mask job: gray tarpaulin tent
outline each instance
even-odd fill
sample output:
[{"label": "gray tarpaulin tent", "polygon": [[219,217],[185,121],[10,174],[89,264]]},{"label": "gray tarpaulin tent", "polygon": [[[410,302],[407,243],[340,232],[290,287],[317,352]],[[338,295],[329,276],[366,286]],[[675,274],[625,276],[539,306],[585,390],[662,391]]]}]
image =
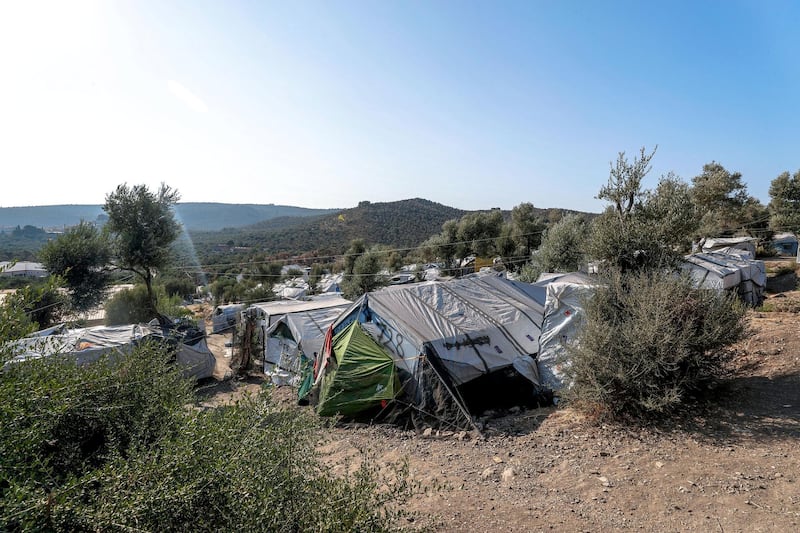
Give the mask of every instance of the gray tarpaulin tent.
[{"label": "gray tarpaulin tent", "polygon": [[242,323],[249,321],[257,321],[255,330],[263,350],[264,372],[271,377],[274,383],[280,385],[288,383],[295,384],[302,371],[302,355],[312,361],[316,353],[321,352],[326,332],[330,326],[342,312],[353,303],[336,294],[314,296],[302,301],[284,300],[254,304],[242,312]]},{"label": "gray tarpaulin tent", "polygon": [[[148,338],[163,339],[162,329],[143,325],[99,326],[86,328],[68,329],[62,325],[37,332],[27,337],[10,342],[6,346],[15,355],[8,365],[31,359],[59,355],[71,357],[80,365],[95,362],[104,356],[115,357],[128,355],[137,344]],[[212,376],[216,362],[203,337],[191,340],[191,344],[178,343],[176,355],[177,364],[183,369],[184,375],[199,379]]]},{"label": "gray tarpaulin tent", "polygon": [[[445,282],[430,282],[389,287],[363,296],[333,324],[331,335],[335,335],[358,319],[364,330],[390,353],[401,375],[403,401],[420,410],[426,409],[431,413],[436,407],[431,402],[431,387],[442,385],[468,419],[467,407],[459,392],[481,378],[498,374],[524,376],[529,390],[540,383],[534,355],[538,352],[544,302],[537,301],[522,284],[494,275],[478,275]],[[331,353],[321,352],[317,362],[316,383],[322,380]],[[498,389],[476,391],[476,396],[484,400],[492,400],[487,396],[509,394],[513,391]]]}]

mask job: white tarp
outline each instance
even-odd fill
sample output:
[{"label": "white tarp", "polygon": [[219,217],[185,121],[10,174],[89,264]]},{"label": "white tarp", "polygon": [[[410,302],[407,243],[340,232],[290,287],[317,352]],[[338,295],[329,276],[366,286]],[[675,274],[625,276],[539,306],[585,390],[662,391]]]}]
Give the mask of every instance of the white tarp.
[{"label": "white tarp", "polygon": [[[141,325],[124,325],[122,326],[101,326],[73,329],[62,327],[49,328],[12,342],[7,345],[16,356],[9,362],[13,364],[27,360],[57,355],[70,356],[79,365],[91,363],[99,360],[102,356],[118,357],[127,355],[132,351],[135,345],[150,336],[161,337],[161,330]],[[216,362],[203,337],[193,345],[179,344],[176,359],[186,377],[204,378],[213,375]]]},{"label": "white tarp", "polygon": [[730,238],[707,238],[701,243],[702,251],[707,253],[712,252],[719,252],[726,248],[725,253],[731,254],[731,249],[737,249],[745,251],[749,253],[749,258],[752,259],[756,257],[756,245],[757,239],[750,237],[734,237]]},{"label": "white tarp", "polygon": [[580,273],[567,274],[549,275],[534,285],[545,289],[546,295],[542,333],[539,340],[540,346],[537,362],[542,385],[554,391],[569,387],[564,371],[569,365],[567,347],[574,342],[580,330],[583,318],[583,303],[593,295],[598,283],[588,275]]},{"label": "white tarp", "polygon": [[[352,321],[365,304],[370,310],[373,325],[365,324],[365,329],[394,356],[397,365],[414,375],[426,345],[432,347],[456,385],[466,383],[482,375],[512,366],[517,359],[528,359],[538,352],[543,306],[510,281],[495,275],[479,275],[443,282],[433,282],[391,287],[371,293],[355,304],[337,323],[337,327]],[[519,361],[517,366],[526,367]]]}]

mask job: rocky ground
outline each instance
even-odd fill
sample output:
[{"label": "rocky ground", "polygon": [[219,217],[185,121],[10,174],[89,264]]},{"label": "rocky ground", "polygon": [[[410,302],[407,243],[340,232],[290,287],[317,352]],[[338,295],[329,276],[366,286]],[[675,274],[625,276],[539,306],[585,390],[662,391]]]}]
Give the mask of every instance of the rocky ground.
[{"label": "rocky ground", "polygon": [[[751,311],[752,334],[738,348],[729,379],[715,391],[712,401],[692,408],[668,423],[640,426],[599,424],[566,407],[511,412],[488,420],[485,434],[407,431],[393,426],[348,425],[331,429],[321,449],[333,471],[343,471],[367,455],[382,465],[406,463],[419,488],[416,495],[402,506],[417,513],[406,525],[412,528],[430,527],[439,531],[582,531],[617,530],[692,531],[795,531],[800,527],[800,332],[800,292],[771,296],[764,307],[768,312]],[[211,405],[260,388],[258,378],[242,382],[224,381],[205,394]],[[291,392],[285,389],[275,396],[291,404]]]}]

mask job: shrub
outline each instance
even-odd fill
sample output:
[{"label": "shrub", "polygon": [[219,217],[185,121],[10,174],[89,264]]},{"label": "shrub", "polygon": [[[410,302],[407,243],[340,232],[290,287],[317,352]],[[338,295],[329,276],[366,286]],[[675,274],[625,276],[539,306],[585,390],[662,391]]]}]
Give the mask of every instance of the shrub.
[{"label": "shrub", "polygon": [[622,275],[617,272],[610,279],[607,286],[599,289],[586,305],[585,321],[576,345],[570,348],[571,363],[568,372],[574,384],[566,396],[580,408],[604,415],[629,415],[648,417],[666,414],[674,410],[692,394],[704,388],[712,379],[721,375],[729,352],[728,347],[742,338],[746,329],[744,308],[736,299],[735,294],[694,289],[689,280],[657,272]]},{"label": "shrub", "polygon": [[[146,323],[155,318],[152,313],[145,285],[136,285],[133,289],[129,289],[118,292],[106,303],[105,308],[106,316],[105,321],[106,325],[112,325]],[[157,308],[161,314],[173,317],[185,316],[191,314],[181,306],[181,298],[177,296],[167,296],[163,287],[155,286],[154,290]]]},{"label": "shrub", "polygon": [[246,399],[233,406],[202,411],[193,407],[191,383],[180,376],[179,370],[168,364],[168,354],[153,346],[144,345],[122,360],[106,360],[79,368],[69,360],[55,357],[11,365],[0,376],[0,517],[0,530],[95,531],[127,530],[148,531],[386,531],[398,515],[394,507],[408,491],[407,476],[402,467],[391,477],[366,464],[353,474],[338,478],[328,472],[314,451],[320,439],[316,417],[274,406],[267,395]]}]

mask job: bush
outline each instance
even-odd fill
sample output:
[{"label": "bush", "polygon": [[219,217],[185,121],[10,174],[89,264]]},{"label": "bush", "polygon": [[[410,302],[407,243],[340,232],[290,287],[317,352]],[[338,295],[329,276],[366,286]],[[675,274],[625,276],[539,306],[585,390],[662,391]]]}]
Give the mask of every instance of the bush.
[{"label": "bush", "polygon": [[[136,285],[133,289],[129,289],[118,292],[106,303],[105,308],[106,316],[105,321],[106,325],[112,325],[146,323],[155,318],[152,314],[145,285]],[[159,312],[166,316],[175,317],[186,316],[190,314],[186,309],[181,306],[181,298],[177,296],[167,296],[162,286],[153,287]]]},{"label": "bush", "polygon": [[693,289],[689,280],[656,272],[622,275],[617,272],[604,288],[600,288],[586,305],[585,321],[577,343],[570,348],[571,363],[568,372],[574,384],[565,396],[581,409],[605,415],[629,415],[649,417],[667,414],[679,407],[690,395],[703,389],[712,379],[721,375],[730,352],[728,347],[742,338],[746,330],[744,308],[732,293]]},{"label": "bush", "polygon": [[246,399],[233,406],[202,411],[192,407],[191,383],[180,376],[179,370],[167,364],[168,354],[151,346],[142,346],[120,362],[103,361],[83,367],[57,357],[13,365],[0,375],[0,522],[0,530],[97,531],[115,530],[162,531],[262,530],[267,531],[383,531],[391,529],[396,512],[391,509],[408,491],[404,469],[379,479],[376,468],[366,465],[346,477],[333,477],[319,461],[314,451],[320,437],[316,417],[274,406],[267,395]]}]

